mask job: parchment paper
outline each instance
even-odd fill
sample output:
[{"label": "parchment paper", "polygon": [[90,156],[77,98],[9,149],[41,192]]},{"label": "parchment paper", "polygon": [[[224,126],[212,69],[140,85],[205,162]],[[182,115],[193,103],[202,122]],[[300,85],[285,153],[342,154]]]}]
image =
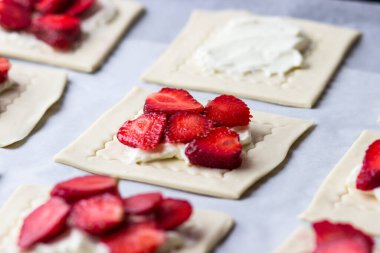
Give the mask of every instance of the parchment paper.
[{"label": "parchment paper", "polygon": [[[54,163],[52,157],[86,129],[106,110],[117,102],[135,85],[141,85],[146,88],[159,89],[159,86],[142,84],[138,77],[163,51],[184,25],[192,9],[208,9],[245,8],[260,14],[285,15],[304,18],[356,28],[363,32],[363,39],[354,49],[315,109],[298,109],[273,105],[261,102],[245,100],[250,107],[262,111],[315,120],[318,125],[295,149],[285,165],[260,185],[251,190],[242,200],[236,201],[216,199],[138,183],[123,182],[121,188],[126,195],[144,191],[159,190],[170,196],[180,197],[190,199],[196,208],[221,210],[231,214],[237,220],[237,226],[225,242],[215,252],[222,253],[247,252],[265,253],[273,251],[299,224],[296,215],[305,209],[324,178],[347,150],[363,129],[380,130],[380,126],[376,122],[380,114],[380,52],[379,48],[380,36],[380,5],[360,2],[325,0],[299,0],[295,1],[285,0],[141,0],[147,6],[147,12],[126,37],[103,68],[97,73],[92,75],[69,72],[70,81],[66,93],[60,104],[55,105],[36,130],[27,140],[9,148],[0,150],[0,206],[18,185],[28,183],[51,185],[59,181],[84,174],[77,169]],[[212,99],[216,94],[192,92],[198,99]]]}]

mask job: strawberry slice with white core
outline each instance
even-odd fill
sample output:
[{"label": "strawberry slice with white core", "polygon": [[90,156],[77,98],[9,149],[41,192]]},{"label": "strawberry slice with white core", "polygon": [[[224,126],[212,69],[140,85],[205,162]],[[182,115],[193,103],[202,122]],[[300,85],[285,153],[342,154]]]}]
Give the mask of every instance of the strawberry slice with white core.
[{"label": "strawberry slice with white core", "polygon": [[69,203],[77,201],[86,198],[105,193],[110,193],[117,194],[118,192],[117,187],[118,183],[117,179],[104,176],[91,175],[87,176],[78,177],[59,183],[53,188],[51,192],[51,196],[56,196],[60,197],[64,199]]},{"label": "strawberry slice with white core", "polygon": [[8,1],[0,1],[0,26],[4,29],[12,31],[13,30],[17,31],[27,29],[31,25],[32,21],[32,15],[31,11],[30,11],[24,7],[14,2]]},{"label": "strawberry slice with white core", "polygon": [[8,77],[8,73],[11,67],[11,65],[8,59],[0,57],[0,85],[6,81],[7,81]]},{"label": "strawberry slice with white core", "polygon": [[147,97],[145,103],[144,108],[144,112],[157,112],[164,113],[169,115],[173,114],[177,112],[186,112],[201,113],[204,109],[203,105],[196,101],[188,91],[182,89],[168,88],[162,88],[160,91],[152,94]]},{"label": "strawberry slice with white core", "polygon": [[161,230],[156,228],[154,224],[150,223],[139,223],[135,224],[132,224],[106,236],[102,238],[102,242],[107,245],[111,253],[155,253],[160,246],[164,243],[166,239],[165,232]]},{"label": "strawberry slice with white core", "polygon": [[36,209],[25,218],[20,233],[18,242],[18,246],[23,249],[27,249],[33,246],[37,243],[41,242],[45,242],[57,236],[64,231],[66,225],[66,221],[70,211],[70,207],[64,200],[54,197]]},{"label": "strawberry slice with white core", "polygon": [[166,114],[146,113],[141,115],[137,118],[133,120],[129,120],[122,125],[117,134],[118,140],[125,145],[136,148],[139,148],[145,150],[150,150],[156,148],[160,144],[166,125]]},{"label": "strawberry slice with white core", "polygon": [[251,116],[250,111],[246,104],[241,100],[231,95],[222,95],[217,97],[206,105],[205,111],[205,115],[216,123],[217,126],[235,127],[236,126],[245,126],[249,124]]},{"label": "strawberry slice with white core", "polygon": [[90,9],[95,3],[95,0],[77,0],[72,6],[65,11],[65,14],[68,15],[74,16],[78,16],[84,13]]},{"label": "strawberry slice with white core", "polygon": [[316,235],[316,247],[313,253],[372,253],[374,246],[374,240],[370,237],[359,230],[355,228],[348,224],[337,224],[331,223],[327,221],[322,221],[313,224],[313,228]]},{"label": "strawberry slice with white core", "polygon": [[372,190],[380,186],[380,140],[376,140],[369,146],[366,152],[361,170],[357,178],[356,183],[356,187],[361,190],[366,191]]},{"label": "strawberry slice with white core", "polygon": [[204,116],[199,114],[193,113],[183,112],[179,112],[169,117],[168,125],[165,133],[166,137],[166,141],[173,143],[187,143],[195,139],[206,136],[210,130],[213,126],[213,122]]},{"label": "strawberry slice with white core", "polygon": [[106,194],[96,196],[88,199],[84,199],[79,201],[73,206],[71,214],[71,219],[73,226],[93,235],[98,235],[103,234],[113,228],[121,224],[124,219],[124,212],[122,200],[117,196],[110,194],[106,193]]},{"label": "strawberry slice with white core", "polygon": [[197,165],[203,166],[211,168],[228,169],[234,169],[240,167],[242,162],[241,155],[242,150],[242,146],[239,140],[239,135],[234,131],[228,129],[224,127],[220,127],[212,130],[210,132],[206,137],[200,138],[193,141],[186,147],[185,154],[189,159],[192,164]]},{"label": "strawberry slice with white core", "polygon": [[188,201],[184,200],[174,199],[168,198],[163,200],[156,211],[156,220],[158,227],[167,230],[171,230],[176,228],[181,225],[189,219],[192,213],[192,206]]},{"label": "strawberry slice with white core", "polygon": [[72,49],[76,43],[80,40],[82,34],[80,25],[81,21],[78,18],[67,15],[47,15],[38,17],[33,21],[32,30],[33,34],[40,40],[48,44],[58,50],[66,51]]},{"label": "strawberry slice with white core", "polygon": [[124,207],[125,212],[129,214],[136,215],[148,214],[153,212],[159,206],[163,199],[163,197],[161,193],[157,192],[151,192],[153,193],[148,193],[135,195],[124,199],[123,201]]}]

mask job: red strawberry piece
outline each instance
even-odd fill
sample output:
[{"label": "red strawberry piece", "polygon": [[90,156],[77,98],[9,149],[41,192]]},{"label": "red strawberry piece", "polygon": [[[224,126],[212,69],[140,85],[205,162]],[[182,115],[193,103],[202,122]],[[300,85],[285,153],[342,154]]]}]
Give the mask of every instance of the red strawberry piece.
[{"label": "red strawberry piece", "polygon": [[71,219],[73,226],[93,235],[103,234],[113,228],[121,224],[124,218],[124,214],[123,203],[120,197],[116,196],[112,194],[107,193],[105,194],[96,196],[86,199],[81,200],[74,204],[71,214]]},{"label": "red strawberry piece", "polygon": [[77,16],[85,12],[91,8],[94,5],[95,1],[96,0],[77,0],[72,6],[65,11],[65,14],[73,16]]},{"label": "red strawberry piece", "polygon": [[8,77],[8,73],[11,67],[11,65],[8,59],[0,57],[0,84],[6,81],[7,81]]},{"label": "red strawberry piece", "polygon": [[39,0],[37,4],[36,5],[36,10],[43,14],[61,14],[65,12],[69,7],[71,7],[74,2],[73,0]]},{"label": "red strawberry piece", "polygon": [[51,192],[51,196],[56,196],[60,197],[64,199],[70,203],[86,198],[105,193],[110,193],[117,194],[117,183],[118,185],[117,179],[109,177],[103,176],[89,175],[75,178],[59,183],[53,188]]},{"label": "red strawberry piece", "polygon": [[137,223],[123,228],[113,233],[102,238],[102,242],[107,245],[111,253],[152,253],[156,252],[159,247],[164,243],[166,239],[165,232],[161,230],[156,228],[152,223]]},{"label": "red strawberry piece", "polygon": [[22,30],[26,29],[31,25],[32,17],[32,13],[27,9],[16,3],[8,1],[0,1],[0,26],[5,29],[8,30]]},{"label": "red strawberry piece", "polygon": [[197,138],[206,136],[212,127],[213,126],[213,122],[204,116],[199,114],[194,113],[182,112],[178,112],[170,117],[168,123],[166,130],[166,141],[173,143],[186,143],[191,141]]},{"label": "red strawberry piece", "polygon": [[133,120],[129,120],[123,124],[123,126],[118,130],[117,137],[120,142],[126,145],[131,147],[138,148],[146,150],[150,150],[156,148],[160,144],[164,130],[166,126],[166,115],[162,114],[151,113],[147,113],[141,115],[137,118]]},{"label": "red strawberry piece", "polygon": [[193,141],[188,145],[185,151],[186,156],[187,156],[192,164],[197,165],[203,166],[211,168],[230,169],[234,169],[240,167],[242,161],[241,157],[242,147],[239,140],[239,135],[234,131],[228,129],[224,127],[220,127],[212,130],[210,132],[206,137],[200,138]]},{"label": "red strawberry piece", "polygon": [[372,143],[368,148],[366,152],[361,170],[357,178],[356,183],[356,187],[361,190],[366,191],[372,190],[375,188],[380,187],[380,139]]},{"label": "red strawberry piece", "polygon": [[160,204],[163,198],[161,193],[157,192],[151,192],[153,193],[148,193],[135,195],[127,198],[123,200],[124,205],[124,209],[126,213],[136,215],[147,214],[153,212]]},{"label": "red strawberry piece", "polygon": [[233,96],[229,95],[221,95],[208,103],[205,110],[205,115],[216,123],[217,126],[227,126],[225,127],[243,126],[248,125],[252,116],[250,115],[250,111],[246,104],[241,100]]},{"label": "red strawberry piece", "polygon": [[169,115],[173,114],[177,112],[188,112],[199,113],[203,111],[204,109],[203,105],[198,102],[192,97],[188,91],[182,89],[166,88],[162,88],[160,91],[152,94],[147,97],[145,103],[144,108],[144,112],[160,112],[165,113]]},{"label": "red strawberry piece", "polygon": [[323,221],[312,224],[316,235],[316,248],[313,253],[372,253],[374,245],[374,240],[370,237],[359,230],[355,228],[348,224],[334,224],[327,221]]},{"label": "red strawberry piece", "polygon": [[39,39],[43,41],[53,47],[59,50],[69,50],[80,40],[81,36],[80,19],[67,15],[47,15],[36,18],[33,22],[32,29],[33,34]]},{"label": "red strawberry piece", "polygon": [[57,197],[53,197],[44,204],[40,206],[27,216],[24,220],[19,236],[18,242],[18,246],[23,249],[27,249],[33,246],[37,243],[41,242],[45,242],[57,236],[63,232],[66,226],[66,221],[68,217],[70,210],[70,206],[63,200]]},{"label": "red strawberry piece", "polygon": [[30,11],[33,11],[34,9],[35,3],[36,5],[36,0],[2,0],[3,2],[10,3],[18,4],[19,5]]},{"label": "red strawberry piece", "polygon": [[156,220],[158,227],[167,230],[171,230],[176,228],[185,222],[189,219],[192,213],[192,208],[191,204],[187,201],[183,200],[167,198],[162,201],[160,205],[156,211]]}]

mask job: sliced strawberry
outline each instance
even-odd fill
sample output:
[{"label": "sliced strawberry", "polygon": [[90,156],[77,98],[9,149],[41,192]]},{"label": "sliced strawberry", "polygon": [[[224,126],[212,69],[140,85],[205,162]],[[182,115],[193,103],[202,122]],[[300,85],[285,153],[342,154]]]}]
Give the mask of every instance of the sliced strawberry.
[{"label": "sliced strawberry", "polygon": [[124,214],[123,203],[120,197],[107,193],[92,197],[88,199],[84,199],[79,201],[73,206],[71,214],[71,219],[73,226],[93,235],[98,235],[103,234],[113,228],[121,224],[124,218]]},{"label": "sliced strawberry", "polygon": [[191,141],[194,139],[206,136],[212,127],[213,126],[213,122],[204,116],[199,114],[194,113],[182,112],[178,112],[170,117],[168,123],[165,134],[167,141],[173,143],[186,143]]},{"label": "sliced strawberry", "polygon": [[34,9],[35,3],[36,5],[36,0],[1,0],[4,2],[10,3],[14,3],[19,5],[25,8],[30,11],[33,11]]},{"label": "sliced strawberry", "polygon": [[373,253],[374,241],[372,238],[348,224],[334,224],[327,221],[323,221],[312,224],[316,235],[316,248],[312,253]]},{"label": "sliced strawberry", "polygon": [[147,97],[145,103],[144,108],[144,112],[158,112],[165,113],[169,115],[173,114],[177,112],[188,112],[199,113],[203,111],[204,107],[192,97],[188,91],[182,89],[166,88],[162,88],[160,91],[152,94]]},{"label": "sliced strawberry", "polygon": [[149,223],[140,223],[125,227],[113,233],[102,238],[102,242],[107,245],[111,253],[152,253],[156,252],[159,247],[164,243],[166,239],[165,232],[156,228],[153,224]]},{"label": "sliced strawberry", "polygon": [[78,16],[83,13],[90,9],[95,3],[95,0],[77,0],[72,6],[65,11],[65,14],[73,16]]},{"label": "sliced strawberry", "polygon": [[126,213],[136,215],[147,214],[153,212],[160,204],[163,198],[162,194],[158,192],[151,192],[153,193],[148,193],[135,195],[127,198],[123,200],[124,205],[124,209]]},{"label": "sliced strawberry", "polygon": [[8,73],[11,67],[11,65],[8,59],[1,57],[0,58],[0,84],[6,81],[7,81],[8,77]]},{"label": "sliced strawberry", "polygon": [[41,40],[55,48],[59,50],[69,50],[80,40],[81,36],[80,19],[67,15],[47,15],[36,18],[33,22],[32,31],[37,38]]},{"label": "sliced strawberry", "polygon": [[171,230],[176,228],[185,222],[189,219],[192,213],[192,208],[191,204],[187,201],[183,200],[167,198],[162,201],[156,212],[156,221],[159,227],[166,230]]},{"label": "sliced strawberry", "polygon": [[221,95],[208,103],[205,110],[205,115],[216,123],[217,126],[227,126],[225,127],[243,126],[248,125],[252,116],[250,115],[250,111],[246,104],[241,100],[233,96],[229,95]]},{"label": "sliced strawberry", "polygon": [[380,187],[380,139],[373,142],[368,148],[366,152],[361,170],[357,178],[356,183],[356,187],[361,190],[366,191],[372,190],[375,188]]},{"label": "sliced strawberry", "polygon": [[36,209],[25,218],[19,236],[18,242],[18,246],[23,249],[27,249],[40,242],[44,242],[53,238],[59,235],[63,231],[66,226],[66,221],[70,211],[70,206],[63,200],[57,197],[53,197],[44,204]]},{"label": "sliced strawberry", "polygon": [[159,144],[161,142],[163,133],[166,126],[166,115],[162,114],[151,113],[147,113],[141,115],[136,119],[125,122],[118,132],[117,137],[120,142],[128,146],[141,149],[148,150],[156,148]]},{"label": "sliced strawberry", "polygon": [[39,0],[37,4],[36,5],[36,10],[43,14],[61,14],[63,13],[70,7],[74,4],[74,0]]},{"label": "sliced strawberry", "polygon": [[86,176],[78,177],[59,183],[55,186],[51,192],[51,196],[56,196],[60,197],[64,199],[70,203],[86,198],[105,193],[111,193],[115,194],[118,192],[117,187],[117,179],[109,177],[103,176],[90,175]]},{"label": "sliced strawberry", "polygon": [[0,1],[0,26],[5,29],[8,30],[22,30],[26,29],[31,25],[32,17],[32,13],[27,9],[16,3],[8,1]]},{"label": "sliced strawberry", "polygon": [[197,165],[213,168],[228,169],[232,169],[240,167],[242,160],[241,158],[242,146],[239,141],[239,135],[234,131],[228,129],[224,127],[220,127],[212,130],[210,132],[206,137],[200,138],[193,141],[186,147],[185,154],[189,159],[192,164]]}]

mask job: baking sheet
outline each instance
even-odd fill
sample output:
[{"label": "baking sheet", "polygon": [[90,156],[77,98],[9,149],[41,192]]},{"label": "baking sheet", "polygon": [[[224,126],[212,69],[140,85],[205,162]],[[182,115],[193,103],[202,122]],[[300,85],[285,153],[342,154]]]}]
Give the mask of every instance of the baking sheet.
[{"label": "baking sheet", "polygon": [[[102,70],[93,75],[84,74],[68,71],[70,82],[63,100],[51,109],[40,125],[27,140],[0,151],[0,206],[19,184],[50,184],[85,173],[73,168],[54,163],[52,157],[90,126],[102,113],[117,102],[135,85],[140,85],[146,88],[159,89],[158,85],[146,85],[139,80],[139,76],[163,51],[184,25],[192,9],[246,8],[260,14],[287,15],[329,22],[359,29],[364,33],[363,39],[352,52],[346,62],[314,110],[284,107],[251,100],[245,100],[250,107],[257,110],[314,120],[318,125],[295,149],[284,166],[250,191],[239,201],[216,199],[138,183],[123,182],[121,188],[126,195],[144,191],[162,190],[166,195],[190,199],[196,208],[221,210],[231,214],[237,220],[237,225],[233,232],[216,252],[221,253],[248,252],[269,253],[288,237],[299,224],[296,215],[306,208],[320,184],[329,172],[364,129],[380,131],[380,126],[376,122],[380,114],[380,51],[377,47],[380,40],[380,6],[366,3],[334,1],[330,0],[311,1],[269,0],[263,1],[233,0],[143,0],[148,12],[133,29],[114,53]],[[212,99],[216,94],[192,92],[198,99]]]}]

